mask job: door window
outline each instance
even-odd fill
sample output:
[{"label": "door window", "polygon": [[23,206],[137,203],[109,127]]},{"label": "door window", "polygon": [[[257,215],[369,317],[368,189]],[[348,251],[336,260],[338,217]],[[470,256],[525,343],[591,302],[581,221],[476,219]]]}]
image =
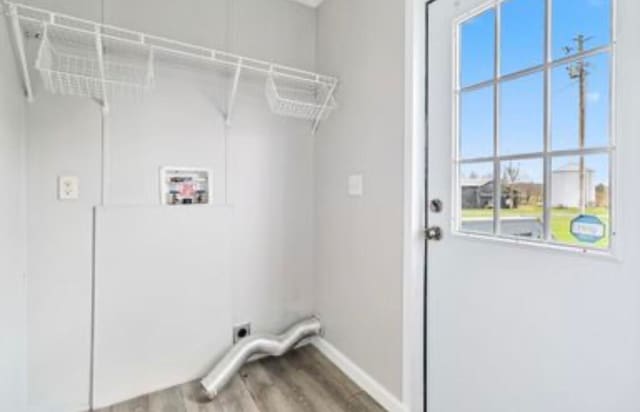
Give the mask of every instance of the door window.
[{"label": "door window", "polygon": [[611,123],[612,101],[612,69],[614,48],[612,21],[612,0],[499,0],[456,22],[457,54],[455,95],[456,111],[454,173],[456,177],[455,228],[457,232],[547,244],[601,250],[610,249],[613,235],[612,222],[614,139]]}]

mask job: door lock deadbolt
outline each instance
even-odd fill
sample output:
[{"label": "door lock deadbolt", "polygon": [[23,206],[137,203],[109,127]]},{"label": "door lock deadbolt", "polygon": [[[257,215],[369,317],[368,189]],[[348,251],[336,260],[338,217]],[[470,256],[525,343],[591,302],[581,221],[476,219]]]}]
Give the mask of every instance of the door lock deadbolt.
[{"label": "door lock deadbolt", "polygon": [[439,213],[442,212],[443,208],[443,204],[441,200],[439,199],[433,199],[430,203],[430,208],[431,212],[435,213]]},{"label": "door lock deadbolt", "polygon": [[442,238],[442,230],[440,227],[436,226],[432,226],[432,227],[427,228],[425,232],[427,240],[431,240],[440,241]]}]

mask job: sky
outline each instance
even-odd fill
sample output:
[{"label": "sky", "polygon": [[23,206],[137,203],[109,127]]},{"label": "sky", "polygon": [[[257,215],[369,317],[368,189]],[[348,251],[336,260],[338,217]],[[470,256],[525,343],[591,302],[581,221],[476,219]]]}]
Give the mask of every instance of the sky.
[{"label": "sky", "polygon": [[[500,154],[539,152],[543,150],[543,76],[541,72],[501,84],[500,97]],[[502,30],[500,44],[500,70],[503,75],[542,64],[544,52],[544,14],[545,0],[509,0],[502,4]],[[575,53],[575,37],[579,34],[587,35],[586,50],[610,44],[611,18],[611,0],[552,0],[552,55],[555,60]],[[495,10],[492,9],[464,23],[461,29],[461,65],[460,82],[462,87],[492,79],[494,70],[494,28]],[[460,113],[461,153],[462,158],[493,156],[493,88],[488,88],[462,93]],[[609,137],[610,54],[602,53],[587,59],[586,128],[586,147],[606,147]],[[552,128],[552,150],[578,149],[579,94],[578,80],[569,78],[567,65],[555,67],[551,72]],[[595,184],[602,183],[608,184],[608,157],[600,155],[586,158],[587,166],[595,171]],[[542,161],[521,161],[521,180],[542,181]],[[577,162],[577,158],[556,158],[553,163],[554,168]],[[478,165],[479,171],[488,165]],[[567,53],[566,46],[574,48]]]}]

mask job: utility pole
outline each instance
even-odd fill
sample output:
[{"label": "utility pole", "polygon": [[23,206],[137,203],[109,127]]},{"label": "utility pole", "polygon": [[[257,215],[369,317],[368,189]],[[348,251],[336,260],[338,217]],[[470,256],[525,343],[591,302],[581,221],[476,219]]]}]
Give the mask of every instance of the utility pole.
[{"label": "utility pole", "polygon": [[[587,77],[589,73],[587,69],[590,63],[586,62],[583,57],[578,60],[567,67],[568,74],[571,79],[577,79],[579,84],[579,148],[581,151],[585,148],[586,142],[586,101]],[[585,157],[580,154],[579,161],[579,179],[580,191],[579,204],[582,215],[586,213],[587,197]],[[567,55],[574,51],[580,54],[584,52],[586,42],[591,39],[580,34],[573,39],[576,44],[576,48],[570,47],[565,47],[564,50]]]}]

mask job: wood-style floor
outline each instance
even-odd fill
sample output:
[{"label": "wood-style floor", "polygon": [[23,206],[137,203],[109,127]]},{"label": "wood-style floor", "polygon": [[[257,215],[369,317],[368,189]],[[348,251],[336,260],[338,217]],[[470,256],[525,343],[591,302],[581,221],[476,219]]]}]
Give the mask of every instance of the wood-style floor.
[{"label": "wood-style floor", "polygon": [[293,351],[280,358],[265,358],[245,365],[225,389],[212,402],[202,403],[197,382],[188,383],[99,410],[99,412],[306,412],[338,412],[347,411],[370,412],[381,412],[385,410],[348,378],[314,347],[309,345]]}]

